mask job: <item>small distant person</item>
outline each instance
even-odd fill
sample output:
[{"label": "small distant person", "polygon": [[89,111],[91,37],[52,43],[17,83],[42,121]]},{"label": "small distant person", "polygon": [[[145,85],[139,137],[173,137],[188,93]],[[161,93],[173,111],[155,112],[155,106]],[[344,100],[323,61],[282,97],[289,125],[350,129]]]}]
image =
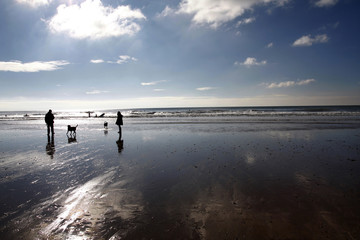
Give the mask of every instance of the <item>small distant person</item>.
[{"label": "small distant person", "polygon": [[45,121],[47,125],[47,135],[51,134],[50,133],[50,129],[51,129],[51,133],[55,135],[53,126],[54,124],[54,118],[55,118],[53,114],[52,115],[52,111],[51,108],[45,116]]},{"label": "small distant person", "polygon": [[124,141],[122,139],[122,131],[121,127],[123,124],[123,116],[119,110],[117,114],[117,119],[116,123],[119,127],[119,138],[116,142],[116,143],[118,147],[118,152],[121,153],[124,148]]},{"label": "small distant person", "polygon": [[117,133],[121,134],[121,127],[123,124],[123,116],[120,111],[117,112],[117,116],[116,125],[120,126],[119,127],[119,132]]}]

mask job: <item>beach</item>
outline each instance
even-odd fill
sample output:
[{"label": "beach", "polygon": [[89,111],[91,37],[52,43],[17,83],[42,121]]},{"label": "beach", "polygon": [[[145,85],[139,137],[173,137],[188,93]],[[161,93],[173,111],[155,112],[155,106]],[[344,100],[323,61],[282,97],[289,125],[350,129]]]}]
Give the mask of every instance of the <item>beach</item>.
[{"label": "beach", "polygon": [[[113,118],[55,118],[55,136],[46,136],[46,126],[42,119],[2,120],[0,124],[0,233],[1,239],[360,239],[360,118],[321,117],[314,120],[313,116],[305,118],[297,117],[277,118],[267,117],[263,119],[218,117],[159,118],[125,118],[121,136]],[[66,135],[68,124],[73,126],[78,125],[76,137]],[[103,121],[109,122],[109,128],[104,130]]]}]

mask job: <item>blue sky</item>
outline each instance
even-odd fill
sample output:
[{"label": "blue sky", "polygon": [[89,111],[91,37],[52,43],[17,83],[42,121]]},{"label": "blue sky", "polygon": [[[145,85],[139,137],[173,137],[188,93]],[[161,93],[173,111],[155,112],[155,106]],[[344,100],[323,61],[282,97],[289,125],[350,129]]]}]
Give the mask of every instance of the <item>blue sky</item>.
[{"label": "blue sky", "polygon": [[221,106],[262,106],[360,104],[360,14],[360,2],[355,0],[167,0],[1,0],[0,5],[0,82],[0,110],[93,109]]}]

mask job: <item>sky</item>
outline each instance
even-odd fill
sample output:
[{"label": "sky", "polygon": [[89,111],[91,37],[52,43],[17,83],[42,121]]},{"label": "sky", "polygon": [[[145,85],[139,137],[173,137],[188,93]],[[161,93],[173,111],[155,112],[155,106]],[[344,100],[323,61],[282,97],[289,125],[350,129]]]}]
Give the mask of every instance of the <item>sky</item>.
[{"label": "sky", "polygon": [[186,107],[321,105],[360,105],[360,2],[355,0],[135,0],[0,0],[0,111],[21,110],[67,110],[84,109],[88,110],[138,108]]}]

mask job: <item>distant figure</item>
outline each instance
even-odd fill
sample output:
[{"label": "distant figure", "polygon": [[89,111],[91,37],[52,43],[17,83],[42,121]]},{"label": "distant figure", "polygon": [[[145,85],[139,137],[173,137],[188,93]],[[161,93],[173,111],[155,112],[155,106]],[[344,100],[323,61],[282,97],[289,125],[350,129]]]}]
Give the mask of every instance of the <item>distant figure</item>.
[{"label": "distant figure", "polygon": [[54,134],[55,134],[54,131],[53,127],[54,123],[54,118],[55,118],[53,114],[52,115],[52,111],[51,108],[45,116],[45,121],[47,125],[47,135],[51,134],[50,133],[50,127],[51,129],[51,133]]},{"label": "distant figure", "polygon": [[104,128],[107,129],[108,127],[108,122],[105,121],[104,124]]},{"label": "distant figure", "polygon": [[117,116],[116,125],[120,126],[119,127],[119,132],[117,132],[121,134],[121,127],[123,124],[123,116],[120,111],[118,111]]},{"label": "distant figure", "polygon": [[95,113],[92,111],[88,111],[84,113],[87,113],[89,118],[90,118],[92,113]]}]

